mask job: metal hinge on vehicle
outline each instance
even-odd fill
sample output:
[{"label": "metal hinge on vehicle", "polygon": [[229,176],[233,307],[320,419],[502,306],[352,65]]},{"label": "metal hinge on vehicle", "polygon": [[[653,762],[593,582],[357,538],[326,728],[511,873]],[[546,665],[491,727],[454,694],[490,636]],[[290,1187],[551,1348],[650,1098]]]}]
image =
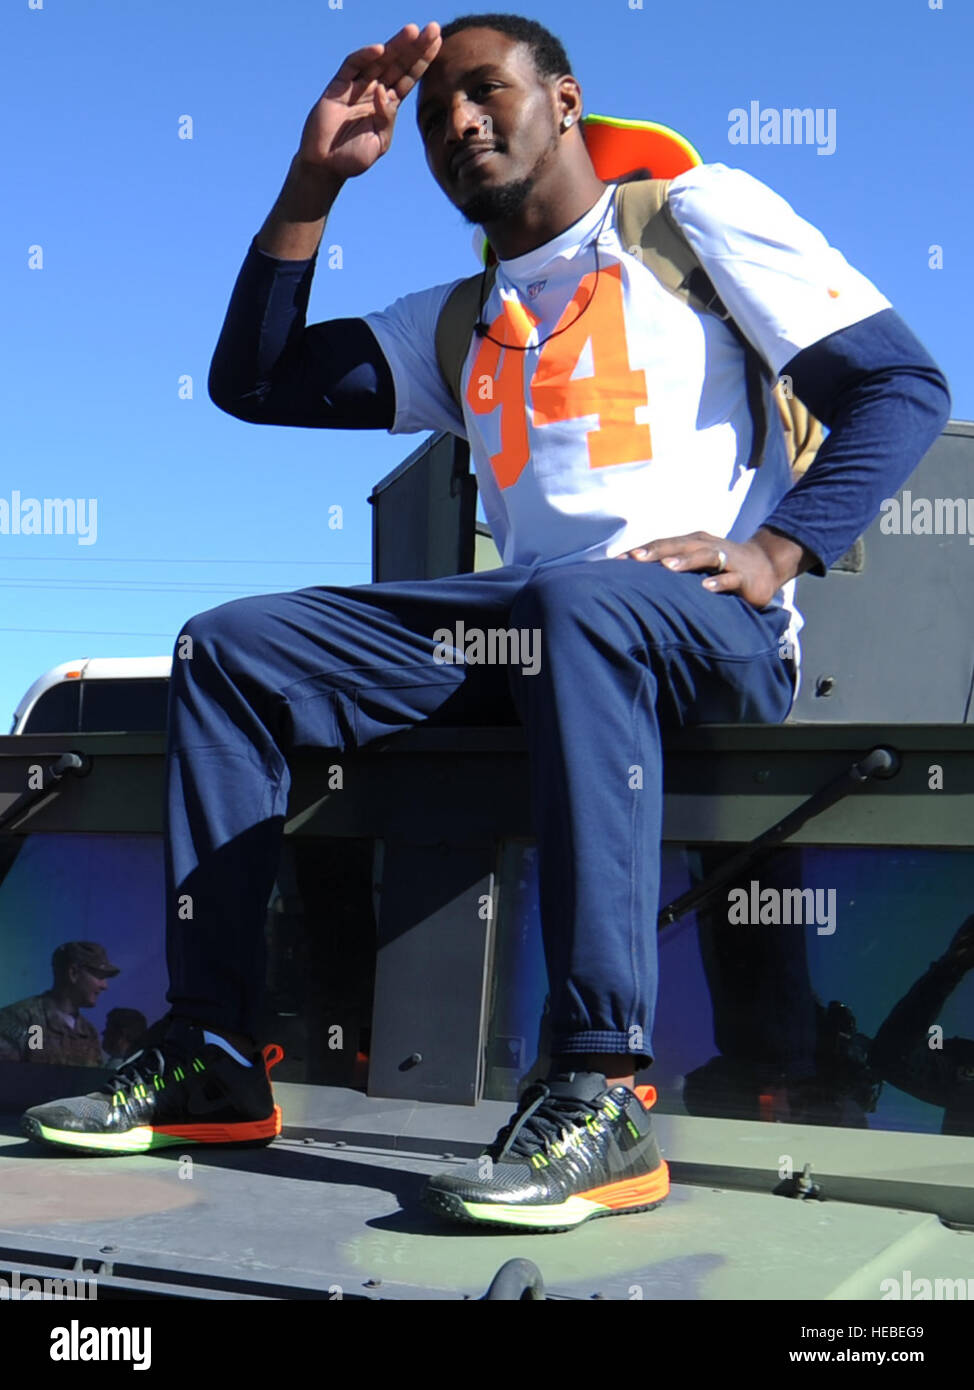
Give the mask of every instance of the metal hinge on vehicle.
[{"label": "metal hinge on vehicle", "polygon": [[813,1181],[811,1177],[812,1163],[806,1163],[800,1174],[797,1173],[779,1183],[773,1190],[773,1195],[780,1195],[801,1200],[825,1200],[821,1185]]},{"label": "metal hinge on vehicle", "polygon": [[810,820],[871,779],[888,780],[899,771],[901,759],[896,751],[885,747],[877,747],[855,762],[811,796],[787,816],[754,839],[742,850],[727,859],[692,888],[659,911],[658,930],[673,923],[690,911],[699,908],[723,887],[752,866],[755,860],[780,844]]},{"label": "metal hinge on vehicle", "polygon": [[[92,767],[92,760],[87,754],[72,752],[37,754],[25,754],[18,752],[15,756],[28,757],[31,767],[38,765],[39,775],[36,785],[30,786],[15,799],[0,815],[0,830],[12,830],[29,814],[59,793],[65,776],[83,777],[88,775]],[[44,766],[42,759],[54,757],[55,761]]]}]

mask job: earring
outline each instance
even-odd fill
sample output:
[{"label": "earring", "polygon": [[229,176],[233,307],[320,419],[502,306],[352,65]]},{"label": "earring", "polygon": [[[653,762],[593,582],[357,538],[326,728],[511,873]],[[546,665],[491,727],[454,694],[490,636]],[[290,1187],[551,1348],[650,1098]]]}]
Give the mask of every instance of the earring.
[{"label": "earring", "polygon": [[573,118],[571,115],[567,115],[564,119],[562,125],[562,130],[567,130],[573,123]]}]

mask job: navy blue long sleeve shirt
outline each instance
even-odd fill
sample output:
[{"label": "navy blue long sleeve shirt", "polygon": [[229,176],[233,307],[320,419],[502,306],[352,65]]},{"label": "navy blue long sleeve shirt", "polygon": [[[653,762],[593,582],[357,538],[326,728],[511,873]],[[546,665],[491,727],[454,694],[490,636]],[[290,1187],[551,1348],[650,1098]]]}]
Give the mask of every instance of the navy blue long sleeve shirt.
[{"label": "navy blue long sleeve shirt", "polygon": [[[822,575],[872,523],[885,499],[898,493],[949,419],[950,397],[943,373],[896,312],[887,308],[800,351],[785,367],[796,396],[831,430],[810,468],[761,524],[803,545],[815,558],[810,572]],[[209,394],[215,405],[239,419],[253,423],[344,429],[390,429],[394,419],[395,393],[391,370],[369,326],[360,318],[342,318],[306,325],[307,309],[317,256],[301,261],[280,260],[260,250],[254,237],[239,272],[209,372]]]}]

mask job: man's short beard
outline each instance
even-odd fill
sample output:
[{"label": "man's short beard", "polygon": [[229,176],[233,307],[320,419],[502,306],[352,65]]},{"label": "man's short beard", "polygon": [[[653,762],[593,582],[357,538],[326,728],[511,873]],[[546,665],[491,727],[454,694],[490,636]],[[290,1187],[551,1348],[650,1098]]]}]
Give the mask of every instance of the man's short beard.
[{"label": "man's short beard", "polygon": [[495,188],[483,188],[473,194],[459,209],[467,221],[480,226],[512,218],[522,210],[546,165],[558,149],[558,131],[553,127],[550,141],[527,176]]},{"label": "man's short beard", "polygon": [[495,188],[484,188],[474,193],[459,209],[467,222],[479,225],[505,220],[514,216],[521,211],[536,183],[536,174]]}]

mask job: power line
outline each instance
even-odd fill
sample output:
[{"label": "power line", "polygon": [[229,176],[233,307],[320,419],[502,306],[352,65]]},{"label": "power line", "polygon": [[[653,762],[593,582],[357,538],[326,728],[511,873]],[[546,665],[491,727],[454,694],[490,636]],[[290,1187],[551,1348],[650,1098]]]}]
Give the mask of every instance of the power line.
[{"label": "power line", "polygon": [[59,591],[68,589],[72,592],[87,591],[116,594],[128,592],[134,594],[164,593],[169,594],[238,594],[242,591],[249,591],[255,596],[277,592],[260,585],[222,585],[207,583],[196,584],[180,581],[161,582],[154,585],[149,581],[131,580],[109,580],[80,584],[66,579],[62,580],[46,577],[32,581],[10,579],[0,576],[0,587],[25,588],[34,591],[44,589]]},{"label": "power line", "polygon": [[55,634],[86,635],[165,638],[174,641],[177,634],[173,632],[160,633],[156,632],[137,632],[110,630],[82,629],[73,628],[69,629],[59,629],[20,627],[0,627],[0,632],[11,632],[33,634]]},{"label": "power line", "polygon": [[187,558],[169,559],[162,557],[53,556],[23,555],[0,555],[0,561],[7,560],[16,563],[23,561],[48,561],[58,563],[67,562],[131,564],[153,563],[173,565],[182,564],[232,564],[244,566],[259,565],[297,565],[371,567],[371,561],[307,559],[309,560],[287,559],[278,560],[262,559],[237,560],[220,558],[197,559]]}]

